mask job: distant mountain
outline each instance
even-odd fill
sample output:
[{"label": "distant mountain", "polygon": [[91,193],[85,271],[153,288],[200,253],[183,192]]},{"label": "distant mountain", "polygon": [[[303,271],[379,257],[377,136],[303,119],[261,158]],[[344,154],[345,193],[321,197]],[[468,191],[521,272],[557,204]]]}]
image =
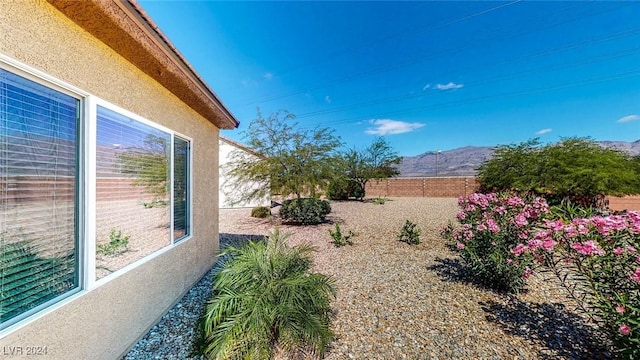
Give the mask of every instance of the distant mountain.
[{"label": "distant mountain", "polygon": [[[436,163],[437,165],[437,176],[471,176],[476,174],[476,169],[485,161],[489,159],[493,156],[493,147],[486,147],[469,146],[445,151],[437,152],[431,151],[412,157],[403,157],[402,161],[397,167],[400,171],[400,177],[425,177],[436,176]],[[610,148],[624,151],[634,156],[640,155],[640,140],[632,142],[616,141],[600,141],[597,143],[606,148]]]},{"label": "distant mountain", "polygon": [[615,149],[627,152],[628,153],[633,156],[640,155],[640,139],[633,142],[615,141],[598,141],[602,147]]}]

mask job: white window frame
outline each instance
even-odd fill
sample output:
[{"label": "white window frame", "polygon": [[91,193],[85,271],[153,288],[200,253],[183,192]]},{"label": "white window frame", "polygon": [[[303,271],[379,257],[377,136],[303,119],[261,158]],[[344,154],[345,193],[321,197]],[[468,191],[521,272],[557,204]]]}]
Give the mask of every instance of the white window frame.
[{"label": "white window frame", "polygon": [[[10,324],[0,331],[0,339],[13,332],[38,320],[103,285],[186,242],[194,237],[195,231],[193,224],[193,162],[195,150],[193,138],[163,126],[91,94],[77,87],[10,57],[0,53],[0,68],[52,89],[80,100],[77,144],[78,158],[76,206],[78,211],[76,241],[78,287],[27,311],[6,323]],[[171,147],[170,176],[170,199],[171,203],[170,220],[170,244],[98,280],[95,279],[96,233],[96,196],[97,112],[98,106],[117,112],[134,120],[170,134]],[[176,240],[173,233],[174,179],[174,140],[176,136],[188,142],[188,234]]]}]

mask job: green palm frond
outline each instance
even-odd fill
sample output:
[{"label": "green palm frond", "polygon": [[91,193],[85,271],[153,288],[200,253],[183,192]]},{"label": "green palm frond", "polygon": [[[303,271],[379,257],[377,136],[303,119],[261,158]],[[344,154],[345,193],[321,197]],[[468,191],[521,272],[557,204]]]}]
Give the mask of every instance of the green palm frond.
[{"label": "green palm frond", "polygon": [[330,301],[336,295],[333,280],[325,275],[309,272],[313,264],[311,253],[316,250],[310,245],[287,246],[288,234],[282,234],[277,228],[263,241],[249,241],[244,245],[228,246],[221,255],[226,258],[214,276],[214,295],[208,302],[200,322],[201,340],[196,351],[211,359],[270,359],[277,348],[292,353],[300,350],[320,357],[333,336],[329,327],[330,319]]}]

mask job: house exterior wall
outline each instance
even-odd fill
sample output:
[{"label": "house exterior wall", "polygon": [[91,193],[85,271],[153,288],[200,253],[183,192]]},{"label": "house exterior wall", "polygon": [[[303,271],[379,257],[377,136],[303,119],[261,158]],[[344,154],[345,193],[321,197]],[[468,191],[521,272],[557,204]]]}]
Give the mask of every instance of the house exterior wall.
[{"label": "house exterior wall", "polygon": [[25,347],[32,346],[47,347],[47,359],[116,359],[123,355],[213,264],[218,247],[218,208],[210,205],[218,202],[218,129],[182,102],[167,90],[75,24],[44,1],[9,0],[0,2],[0,53],[33,67],[136,114],[192,138],[193,165],[192,179],[193,209],[192,237],[130,270],[91,290],[77,294],[55,306],[53,311],[47,310],[0,334],[0,347],[4,349],[21,348],[23,352],[10,359],[28,358]]},{"label": "house exterior wall", "polygon": [[219,208],[246,208],[260,206],[271,206],[271,199],[268,195],[260,199],[255,199],[250,201],[235,203],[232,193],[235,191],[242,191],[242,189],[254,189],[262,187],[263,185],[255,183],[247,183],[242,186],[234,186],[229,183],[229,178],[226,174],[227,170],[226,166],[232,159],[232,153],[235,151],[239,151],[249,159],[257,159],[256,156],[221,139],[219,142],[219,157],[220,167],[219,174],[220,178],[219,203]]}]

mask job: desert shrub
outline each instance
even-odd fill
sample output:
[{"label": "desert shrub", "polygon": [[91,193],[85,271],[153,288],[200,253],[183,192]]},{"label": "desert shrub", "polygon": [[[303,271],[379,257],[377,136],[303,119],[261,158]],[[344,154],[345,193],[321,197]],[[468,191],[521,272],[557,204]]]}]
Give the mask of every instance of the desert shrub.
[{"label": "desert shrub", "polygon": [[332,241],[335,247],[341,247],[347,245],[353,245],[351,238],[356,235],[350,229],[347,234],[343,234],[339,224],[335,223],[335,230],[333,231],[329,228],[329,233],[333,240]]},{"label": "desert shrub", "polygon": [[629,212],[628,215],[584,218],[575,218],[569,221],[555,220],[547,220],[542,228],[526,246],[528,251],[557,277],[584,314],[590,317],[613,342],[616,354],[621,358],[630,359],[640,359],[640,252],[640,212]]},{"label": "desert shrub", "polygon": [[113,255],[117,253],[121,253],[127,247],[130,237],[129,235],[122,236],[122,231],[112,228],[110,231],[109,237],[110,241],[106,244],[97,244],[97,253],[105,255]]},{"label": "desert shrub", "polygon": [[420,229],[418,228],[416,224],[408,220],[407,219],[402,228],[398,237],[398,241],[404,242],[411,245],[416,245],[420,243],[420,239],[419,237],[420,233]]},{"label": "desert shrub", "polygon": [[22,313],[27,309],[33,308],[65,292],[74,287],[74,268],[73,261],[66,257],[44,258],[38,255],[29,247],[23,243],[15,243],[11,244],[3,244],[0,250],[0,284],[0,323],[10,319]]},{"label": "desert shrub", "polygon": [[285,200],[282,205],[279,213],[281,218],[286,221],[304,225],[318,224],[324,222],[326,218],[326,215],[330,213],[331,209],[330,205],[328,201],[315,198],[300,198],[296,199]]},{"label": "desert shrub", "polygon": [[152,201],[148,202],[143,201],[142,204],[144,207],[145,208],[149,208],[164,207],[168,205],[168,201],[166,200],[155,198]]},{"label": "desert shrub", "polygon": [[229,246],[220,254],[226,258],[214,273],[214,295],[208,302],[199,323],[199,338],[194,351],[211,359],[272,359],[276,349],[284,351],[289,355],[301,350],[320,357],[333,336],[329,327],[330,317],[330,299],[336,295],[333,281],[327,276],[317,273],[311,273],[313,248],[307,245],[289,247],[286,242],[288,235],[282,234],[276,229],[263,241],[250,241],[239,247]]},{"label": "desert shrub", "polygon": [[380,205],[384,205],[388,200],[387,198],[382,197],[378,197],[373,200],[374,204]]},{"label": "desert shrub", "polygon": [[332,200],[347,200],[351,198],[359,199],[363,199],[364,193],[360,186],[357,182],[342,178],[337,178],[330,181],[327,187],[327,197]]},{"label": "desert shrub", "polygon": [[541,223],[543,214],[548,213],[548,207],[544,199],[538,197],[525,199],[509,193],[495,194],[474,193],[458,200],[461,210],[457,215],[460,226],[456,228],[450,225],[441,233],[459,253],[469,274],[481,284],[490,288],[501,291],[518,292],[525,284],[525,279],[532,273],[533,261],[532,255],[526,252],[524,242],[531,238]]},{"label": "desert shrub", "polygon": [[257,206],[259,207],[254,207],[251,212],[251,217],[260,218],[267,218],[271,216],[271,211],[269,207],[263,206]]}]

